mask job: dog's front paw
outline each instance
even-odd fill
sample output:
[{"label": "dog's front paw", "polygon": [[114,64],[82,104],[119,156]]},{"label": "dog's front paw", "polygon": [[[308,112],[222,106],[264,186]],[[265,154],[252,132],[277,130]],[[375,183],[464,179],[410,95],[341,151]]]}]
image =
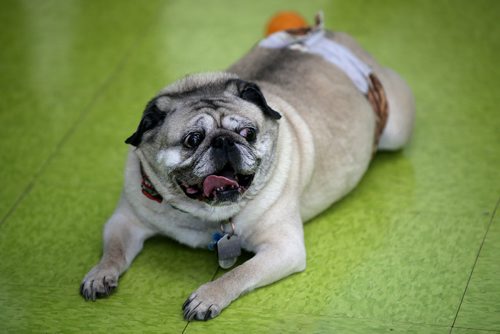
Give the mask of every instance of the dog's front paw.
[{"label": "dog's front paw", "polygon": [[184,318],[189,321],[194,320],[203,320],[205,321],[213,318],[220,314],[220,313],[232,300],[224,289],[219,288],[217,282],[211,282],[201,286],[200,288],[190,295],[190,296],[183,305]]},{"label": "dog's front paw", "polygon": [[98,265],[91,270],[85,277],[82,282],[80,288],[80,292],[83,297],[87,300],[95,301],[96,298],[109,296],[116,288],[118,284],[119,273],[116,270],[108,268],[102,268]]}]

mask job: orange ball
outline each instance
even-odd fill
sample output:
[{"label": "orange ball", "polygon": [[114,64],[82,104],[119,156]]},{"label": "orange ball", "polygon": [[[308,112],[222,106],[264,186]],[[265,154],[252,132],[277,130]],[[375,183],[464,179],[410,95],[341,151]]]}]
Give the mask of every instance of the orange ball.
[{"label": "orange ball", "polygon": [[266,30],[266,37],[276,32],[284,30],[293,29],[305,28],[309,26],[305,19],[302,16],[295,12],[289,11],[282,11],[284,12],[279,12],[272,17],[269,21]]}]

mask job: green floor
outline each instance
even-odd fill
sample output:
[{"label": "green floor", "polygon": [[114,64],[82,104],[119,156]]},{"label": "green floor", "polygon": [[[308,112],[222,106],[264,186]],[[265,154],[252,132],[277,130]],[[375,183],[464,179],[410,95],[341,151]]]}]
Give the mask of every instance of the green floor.
[{"label": "green floor", "polygon": [[[371,333],[383,332],[418,333],[500,333],[500,112],[499,107],[500,1],[364,1],[354,0],[304,1],[151,1],[2,0],[0,8],[0,332],[118,332],[207,333],[235,332],[256,333]],[[323,8],[329,28],[350,32],[383,63],[394,68],[406,78],[416,95],[417,117],[414,137],[409,147],[397,154],[379,154],[359,187],[351,195],[305,226],[308,261],[307,271],[238,299],[214,321],[187,323],[182,319],[181,304],[193,290],[213,277],[217,264],[211,252],[186,248],[161,237],[149,241],[111,298],[87,303],[78,294],[79,281],[100,256],[102,226],[113,209],[120,192],[126,149],[123,140],[134,130],[146,101],[162,86],[187,73],[223,69],[243,54],[260,38],[267,18],[279,9],[296,9],[309,17]]]}]

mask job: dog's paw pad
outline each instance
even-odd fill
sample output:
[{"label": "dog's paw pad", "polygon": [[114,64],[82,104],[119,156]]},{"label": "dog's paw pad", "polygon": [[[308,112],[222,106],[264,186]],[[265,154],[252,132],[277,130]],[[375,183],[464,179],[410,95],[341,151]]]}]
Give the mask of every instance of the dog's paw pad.
[{"label": "dog's paw pad", "polygon": [[221,309],[218,305],[209,302],[203,301],[197,294],[192,294],[186,301],[183,305],[183,311],[184,319],[188,321],[195,320],[201,320],[205,321],[211,319],[215,317],[220,313]]},{"label": "dog's paw pad", "polygon": [[98,298],[109,296],[116,288],[118,285],[118,274],[111,270],[101,270],[97,268],[94,268],[86,275],[81,284],[80,289],[80,293],[86,300],[90,300],[94,301]]}]

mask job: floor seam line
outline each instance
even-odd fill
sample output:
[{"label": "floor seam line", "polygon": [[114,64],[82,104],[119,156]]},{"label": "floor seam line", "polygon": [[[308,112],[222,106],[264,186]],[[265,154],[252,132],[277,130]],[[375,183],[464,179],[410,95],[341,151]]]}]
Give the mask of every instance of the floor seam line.
[{"label": "floor seam line", "polygon": [[470,284],[471,280],[482,250],[487,236],[490,229],[496,216],[497,210],[500,204],[500,197],[496,204],[487,226],[487,227],[482,240],[472,267],[469,276],[463,293],[458,307],[453,321],[450,328],[450,334],[451,334],[454,328],[464,300]]},{"label": "floor seam line", "polygon": [[[214,280],[218,273],[220,269],[221,268],[217,265],[216,269],[210,280],[210,282]],[[193,321],[188,321],[183,330],[181,333],[182,334],[186,334],[186,332],[188,328],[188,327],[191,323]]]},{"label": "floor seam line", "polygon": [[21,203],[32,190],[34,186],[40,177],[46,170],[47,167],[60,152],[64,146],[88,115],[98,100],[102,97],[113,81],[112,81],[125,66],[132,53],[137,49],[137,45],[140,44],[141,37],[145,39],[144,35],[150,28],[153,22],[150,22],[137,36],[126,51],[124,55],[117,63],[117,64],[113,70],[98,88],[87,104],[78,115],[77,118],[56,144],[51,152],[34,174],[32,176],[29,182],[7,212],[0,221],[0,229],[17,209]]}]

